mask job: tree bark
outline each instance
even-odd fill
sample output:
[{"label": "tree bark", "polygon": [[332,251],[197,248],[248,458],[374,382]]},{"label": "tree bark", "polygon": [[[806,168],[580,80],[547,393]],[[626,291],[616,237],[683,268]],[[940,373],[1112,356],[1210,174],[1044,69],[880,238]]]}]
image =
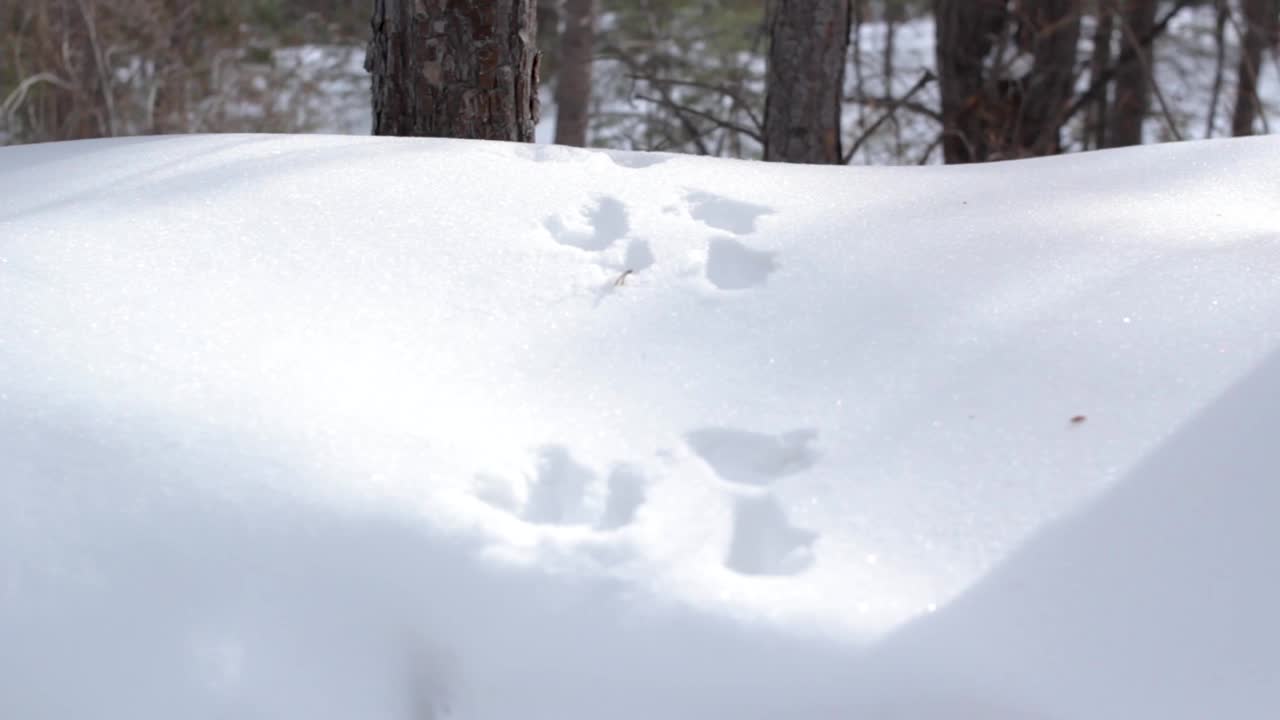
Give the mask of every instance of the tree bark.
[{"label": "tree bark", "polygon": [[1239,66],[1237,72],[1237,91],[1232,123],[1232,136],[1246,136],[1254,133],[1254,125],[1260,111],[1257,89],[1259,72],[1261,68],[1263,52],[1268,44],[1274,10],[1272,0],[1243,0],[1244,32]]},{"label": "tree bark", "polygon": [[532,142],[538,117],[538,54],[536,48],[536,6],[533,0],[375,0],[365,67],[372,74],[373,132],[377,135],[448,137]]},{"label": "tree bark", "polygon": [[557,114],[555,140],[556,144],[582,147],[586,146],[592,83],[592,67],[594,56],[594,47],[596,8],[596,0],[569,0],[566,4],[566,24],[561,39],[561,63],[556,89]]},{"label": "tree bark", "polygon": [[841,114],[844,74],[847,57],[851,16],[848,0],[776,0],[771,19],[764,128],[764,158],[768,161],[831,164],[841,163]]},{"label": "tree bark", "polygon": [[1132,54],[1131,60],[1121,65],[1115,74],[1114,97],[1107,137],[1107,147],[1121,147],[1141,144],[1143,140],[1143,123],[1148,112],[1151,98],[1151,90],[1149,73],[1152,66],[1152,45],[1136,45],[1130,40],[1150,37],[1154,30],[1158,0],[1125,0],[1119,19],[1129,28],[1121,35]]}]

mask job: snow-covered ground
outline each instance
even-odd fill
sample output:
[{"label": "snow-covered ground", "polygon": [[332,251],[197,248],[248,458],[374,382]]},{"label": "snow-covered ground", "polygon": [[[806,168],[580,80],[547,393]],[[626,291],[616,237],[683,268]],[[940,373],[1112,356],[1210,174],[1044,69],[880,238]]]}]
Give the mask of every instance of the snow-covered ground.
[{"label": "snow-covered ground", "polygon": [[481,142],[318,136],[182,136],[0,148],[0,718],[457,718],[1265,718],[1280,704],[1280,576],[1276,571],[1280,397],[1280,145],[1274,138],[1188,143],[983,166],[891,169],[808,167]]}]

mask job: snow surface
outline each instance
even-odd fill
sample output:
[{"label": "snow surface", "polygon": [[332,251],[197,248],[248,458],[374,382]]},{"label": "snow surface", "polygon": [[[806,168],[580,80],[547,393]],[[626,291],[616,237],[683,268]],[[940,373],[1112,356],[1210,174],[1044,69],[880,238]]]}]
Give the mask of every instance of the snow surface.
[{"label": "snow surface", "polygon": [[0,717],[9,718],[1055,718],[1263,718],[1280,706],[1277,429],[1280,411],[1280,141],[1268,138],[1176,144],[983,166],[940,168],[825,168],[481,142],[313,136],[181,136],[0,148]]}]

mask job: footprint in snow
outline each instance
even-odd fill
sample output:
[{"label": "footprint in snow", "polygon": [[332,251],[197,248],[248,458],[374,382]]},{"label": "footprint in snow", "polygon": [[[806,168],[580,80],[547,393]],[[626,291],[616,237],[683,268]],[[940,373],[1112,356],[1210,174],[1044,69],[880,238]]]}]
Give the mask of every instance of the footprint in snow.
[{"label": "footprint in snow", "polygon": [[531,524],[566,527],[591,527],[603,531],[618,530],[630,524],[646,497],[647,480],[639,469],[623,464],[615,466],[604,480],[594,470],[577,462],[567,448],[557,445],[547,445],[538,450],[531,473],[521,482],[495,475],[480,474],[475,477],[475,496],[493,507],[509,513]]},{"label": "footprint in snow", "polygon": [[622,202],[609,196],[599,196],[568,218],[561,215],[552,215],[542,222],[554,240],[560,244],[588,251],[603,251],[625,236],[630,230],[629,214]]},{"label": "footprint in snow", "polygon": [[774,213],[772,209],[762,206],[726,198],[712,193],[701,191],[687,193],[686,199],[691,217],[700,221],[713,228],[740,235],[749,234],[755,231],[757,221],[761,216]]},{"label": "footprint in snow", "polygon": [[707,279],[720,290],[741,290],[763,285],[778,266],[774,252],[752,250],[737,240],[727,237],[717,237],[710,240],[708,248],[705,269]]},{"label": "footprint in snow", "polygon": [[696,455],[709,465],[721,479],[738,487],[754,489],[750,493],[736,492],[730,542],[724,566],[740,574],[765,576],[796,574],[808,568],[813,561],[812,546],[819,533],[793,525],[768,487],[784,477],[805,471],[817,462],[819,454],[815,446],[817,430],[801,429],[777,435],[723,428],[705,428],[687,433],[686,440]]},{"label": "footprint in snow", "polygon": [[727,428],[705,428],[686,433],[686,440],[697,455],[715,470],[719,477],[734,484],[758,487],[768,486],[783,477],[807,470],[815,464],[819,456],[814,444],[817,438],[817,430],[801,429],[778,435],[773,435]]},{"label": "footprint in snow", "polygon": [[782,508],[776,499],[768,495],[738,497],[734,508],[731,538],[725,562],[726,568],[745,575],[768,576],[795,575],[811,567],[814,558],[812,546],[819,537],[818,533],[794,526],[788,521]]}]

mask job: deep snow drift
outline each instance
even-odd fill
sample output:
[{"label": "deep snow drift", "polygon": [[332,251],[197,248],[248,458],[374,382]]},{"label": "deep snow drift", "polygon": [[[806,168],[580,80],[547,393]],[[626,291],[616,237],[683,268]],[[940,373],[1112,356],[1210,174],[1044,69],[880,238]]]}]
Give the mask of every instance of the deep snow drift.
[{"label": "deep snow drift", "polygon": [[1280,397],[1280,142],[1270,138],[1172,145],[967,168],[821,168],[489,143],[337,137],[198,136],[0,148],[0,718],[521,718],[900,717],[1079,718],[1269,717],[1280,704],[1280,577],[1276,563]]}]

